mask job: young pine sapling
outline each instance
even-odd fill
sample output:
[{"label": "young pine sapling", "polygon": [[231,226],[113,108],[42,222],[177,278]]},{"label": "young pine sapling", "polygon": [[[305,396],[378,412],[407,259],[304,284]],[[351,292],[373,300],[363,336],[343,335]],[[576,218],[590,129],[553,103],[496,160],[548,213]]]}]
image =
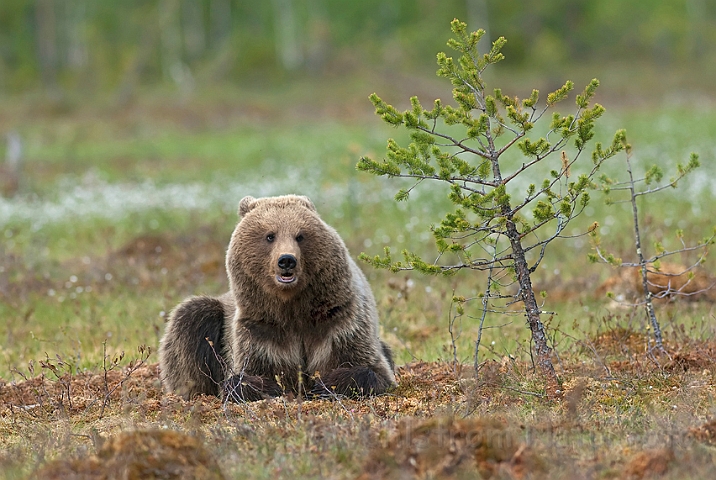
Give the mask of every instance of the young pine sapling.
[{"label": "young pine sapling", "polygon": [[[425,109],[416,97],[411,98],[411,108],[401,113],[373,93],[370,98],[381,118],[388,124],[409,129],[412,142],[405,148],[392,139],[388,140],[386,157],[380,162],[364,156],[359,160],[358,169],[382,176],[410,179],[410,186],[397,192],[396,201],[407,200],[412,190],[428,180],[446,187],[455,210],[446,213],[439,225],[432,227],[438,252],[436,259],[426,260],[406,250],[401,261],[394,261],[389,248],[385,248],[385,256],[361,257],[370,264],[395,271],[414,270],[427,274],[451,275],[461,270],[487,272],[481,298],[481,326],[488,312],[505,313],[510,305],[521,302],[531,335],[537,367],[544,380],[546,397],[559,396],[560,384],[551,359],[551,350],[541,317],[544,312],[533,289],[532,276],[545,256],[548,245],[556,239],[575,237],[566,230],[567,225],[583,211],[589,200],[588,191],[601,164],[623,148],[623,132],[617,132],[611,145],[605,150],[598,142],[584,174],[576,174],[579,159],[594,134],[595,122],[605,110],[600,104],[589,105],[599,82],[593,79],[576,99],[576,112],[570,115],[548,114],[557,103],[567,98],[574,85],[570,80],[548,96],[542,106],[536,89],[524,100],[504,95],[500,89],[488,90],[484,71],[504,58],[501,50],[506,41],[503,37],[497,39],[488,53],[479,55],[477,45],[485,31],[467,32],[465,24],[455,19],[451,24],[454,36],[447,44],[461,55],[456,61],[444,53],[438,54],[438,76],[451,80],[456,107],[435,100],[432,109]],[[546,127],[546,135],[533,139],[528,136],[538,122]],[[457,313],[462,315],[467,299],[456,295]],[[479,339],[474,349],[475,371],[478,371]],[[538,176],[547,176],[539,185],[529,181]]]}]

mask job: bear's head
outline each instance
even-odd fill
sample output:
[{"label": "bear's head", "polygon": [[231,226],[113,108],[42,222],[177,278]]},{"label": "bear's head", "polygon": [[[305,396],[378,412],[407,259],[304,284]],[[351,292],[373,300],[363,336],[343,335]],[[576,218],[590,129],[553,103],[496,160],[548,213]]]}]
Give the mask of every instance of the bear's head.
[{"label": "bear's head", "polygon": [[[227,269],[233,290],[243,296],[265,295],[283,300],[288,300],[314,283],[326,283],[336,270],[347,269],[344,244],[336,232],[321,220],[311,200],[304,196],[287,195],[257,199],[249,196],[242,199],[239,205],[240,220],[232,236],[226,259]],[[346,270],[343,275],[349,275]]]}]

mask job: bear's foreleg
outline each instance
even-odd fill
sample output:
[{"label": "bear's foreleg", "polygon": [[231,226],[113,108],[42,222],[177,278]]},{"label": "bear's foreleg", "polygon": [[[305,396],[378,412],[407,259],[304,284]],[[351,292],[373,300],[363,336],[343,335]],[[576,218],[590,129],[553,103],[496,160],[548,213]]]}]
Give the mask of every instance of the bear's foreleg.
[{"label": "bear's foreleg", "polygon": [[219,299],[205,296],[188,298],[174,309],[167,324],[165,332],[160,344],[159,355],[161,380],[165,389],[176,393],[188,399],[200,394],[219,396],[225,377],[225,373],[228,369],[223,355],[224,343],[225,306]]},{"label": "bear's foreleg", "polygon": [[279,384],[273,379],[269,379],[261,376],[240,373],[235,374],[228,378],[224,385],[224,398],[236,403],[256,401],[273,397],[277,397],[283,395],[283,390]]},{"label": "bear's foreleg", "polygon": [[379,395],[385,392],[394,382],[370,367],[362,366],[346,368],[338,368],[333,370],[323,377],[317,378],[312,393],[318,397],[327,398],[339,395],[356,398],[375,395]]}]

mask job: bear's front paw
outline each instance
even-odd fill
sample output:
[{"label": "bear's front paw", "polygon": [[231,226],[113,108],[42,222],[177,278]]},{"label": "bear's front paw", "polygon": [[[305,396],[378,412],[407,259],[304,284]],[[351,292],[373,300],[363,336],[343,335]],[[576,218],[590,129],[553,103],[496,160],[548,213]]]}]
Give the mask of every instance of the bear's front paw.
[{"label": "bear's front paw", "polygon": [[224,397],[233,402],[238,403],[254,401],[281,396],[283,391],[279,384],[274,380],[265,378],[260,376],[241,374],[236,374],[229,378],[224,385]]},{"label": "bear's front paw", "polygon": [[340,395],[355,398],[385,393],[387,386],[370,367],[354,367],[352,368],[339,368],[332,371],[323,377],[316,378],[315,384],[312,390],[312,394],[320,398],[331,398]]}]

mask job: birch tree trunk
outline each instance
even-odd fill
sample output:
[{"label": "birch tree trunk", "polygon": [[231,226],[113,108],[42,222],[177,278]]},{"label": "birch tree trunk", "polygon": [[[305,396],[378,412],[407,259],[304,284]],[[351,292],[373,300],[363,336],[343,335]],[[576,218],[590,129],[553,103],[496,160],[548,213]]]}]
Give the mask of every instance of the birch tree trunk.
[{"label": "birch tree trunk", "polygon": [[37,0],[35,12],[37,26],[36,35],[42,84],[49,90],[53,92],[57,90],[57,66],[58,68],[56,17],[55,4],[53,0]]},{"label": "birch tree trunk", "polygon": [[275,39],[277,56],[281,64],[285,69],[290,71],[295,70],[303,64],[303,54],[300,41],[298,20],[297,19],[293,0],[273,0],[275,24]]}]

